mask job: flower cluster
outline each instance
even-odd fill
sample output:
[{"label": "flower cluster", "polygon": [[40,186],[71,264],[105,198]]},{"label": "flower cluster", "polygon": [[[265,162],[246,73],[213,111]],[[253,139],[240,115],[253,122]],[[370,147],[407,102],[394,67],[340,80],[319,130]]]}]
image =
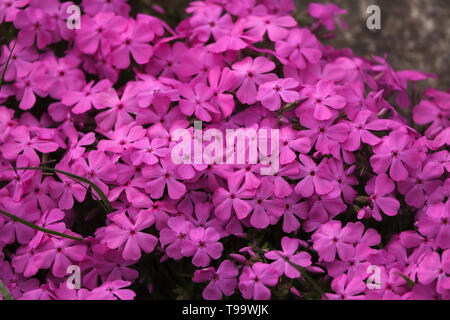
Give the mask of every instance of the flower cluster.
[{"label": "flower cluster", "polygon": [[[149,296],[158,291],[158,277],[179,279],[177,274],[167,275],[166,266],[182,265],[205,299],[221,299],[224,295],[252,299],[268,299],[274,295],[329,299],[450,299],[450,158],[447,149],[450,139],[450,93],[428,88],[419,102],[413,83],[435,76],[412,70],[395,71],[383,57],[359,58],[349,49],[339,50],[325,44],[318,34],[336,31],[335,20],[346,11],[334,5],[310,4],[306,21],[295,20],[292,0],[210,0],[190,2],[186,10],[188,17],[173,29],[157,16],[163,8],[154,7],[155,16],[141,13],[132,18],[126,0],[82,0],[80,29],[67,28],[69,2],[28,0],[0,0],[0,23],[11,41],[1,47],[0,68],[6,70],[0,97],[0,282],[17,299],[133,299],[145,287]],[[199,162],[175,164],[171,157],[178,144],[171,135],[178,129],[192,130],[194,120],[220,132],[240,128],[279,129],[279,170],[273,175],[261,175],[265,163],[217,163],[206,158]],[[71,265],[80,268],[80,288],[70,288],[66,282]],[[174,286],[183,297],[200,298]],[[23,221],[56,233],[50,233],[25,225]],[[211,140],[202,142],[204,148],[210,147]],[[250,149],[249,140],[241,148]]]}]

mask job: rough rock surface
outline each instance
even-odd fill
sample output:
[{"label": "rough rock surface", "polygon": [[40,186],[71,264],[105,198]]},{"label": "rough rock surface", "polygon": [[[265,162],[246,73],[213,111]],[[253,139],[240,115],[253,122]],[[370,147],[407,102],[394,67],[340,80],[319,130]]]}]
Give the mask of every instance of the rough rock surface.
[{"label": "rough rock surface", "polygon": [[[307,8],[309,2],[334,3],[344,9],[348,10],[348,14],[343,17],[349,28],[348,30],[340,30],[336,39],[331,39],[330,43],[338,48],[349,47],[357,54],[368,57],[373,54],[380,56],[387,52],[388,56],[388,61],[396,70],[407,69],[415,69],[436,74],[440,79],[427,81],[426,85],[446,90],[450,88],[450,0],[444,0],[327,0],[317,0],[311,1],[295,0],[297,8],[300,12]],[[381,30],[368,30],[366,26],[366,19],[370,15],[366,13],[368,5],[377,4],[381,10]]]}]

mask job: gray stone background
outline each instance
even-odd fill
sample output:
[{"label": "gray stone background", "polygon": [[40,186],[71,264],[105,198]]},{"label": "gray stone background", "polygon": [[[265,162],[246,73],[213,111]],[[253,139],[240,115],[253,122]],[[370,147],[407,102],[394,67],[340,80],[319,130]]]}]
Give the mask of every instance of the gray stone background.
[{"label": "gray stone background", "polygon": [[[439,78],[435,80],[428,80],[423,84],[445,90],[450,89],[450,0],[318,0],[311,1],[303,0],[295,0],[297,9],[301,11],[308,7],[308,2],[334,3],[340,7],[347,10],[349,14],[342,16],[348,26],[348,30],[339,29],[337,38],[330,40],[330,44],[338,48],[349,47],[358,55],[369,57],[373,54],[380,56],[387,52],[388,56],[388,61],[396,70],[407,69],[415,69],[436,74]],[[366,19],[370,15],[366,13],[368,5],[377,4],[381,10],[381,30],[368,30],[366,26]]]}]

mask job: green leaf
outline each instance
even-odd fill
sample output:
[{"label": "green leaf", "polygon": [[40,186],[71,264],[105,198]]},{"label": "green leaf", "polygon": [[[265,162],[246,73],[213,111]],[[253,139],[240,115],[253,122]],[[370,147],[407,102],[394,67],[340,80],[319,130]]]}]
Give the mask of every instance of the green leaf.
[{"label": "green leaf", "polygon": [[11,295],[7,288],[6,288],[2,282],[1,280],[0,283],[0,293],[4,300],[14,300]]},{"label": "green leaf", "polygon": [[12,56],[14,50],[16,45],[17,41],[15,41],[13,46],[11,50],[5,65],[2,75],[0,79],[0,90],[2,86],[4,81],[4,77],[6,73],[8,65]]},{"label": "green leaf", "polygon": [[395,272],[395,273],[404,279],[411,288],[414,288],[415,284],[414,281],[413,281],[408,277],[402,274],[403,273]]},{"label": "green leaf", "polygon": [[62,237],[70,239],[79,241],[83,241],[84,239],[55,231],[53,230],[43,228],[36,225],[32,223],[14,215],[0,209],[0,214],[2,214],[13,220],[29,227],[38,231],[39,231],[56,236]]},{"label": "green leaf", "polygon": [[83,177],[78,176],[74,174],[57,169],[53,168],[45,167],[22,167],[18,168],[15,168],[15,170],[38,170],[56,173],[62,174],[70,178],[89,184],[92,188],[100,197],[105,209],[106,213],[109,213],[113,211],[112,205],[111,204],[106,196],[102,191],[96,184],[89,180]]}]

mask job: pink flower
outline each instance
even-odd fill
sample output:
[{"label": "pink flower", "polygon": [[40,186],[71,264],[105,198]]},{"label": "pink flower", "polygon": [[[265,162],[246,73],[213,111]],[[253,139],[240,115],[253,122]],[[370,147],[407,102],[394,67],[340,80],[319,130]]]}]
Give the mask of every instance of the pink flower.
[{"label": "pink flower", "polygon": [[97,109],[102,109],[103,107],[98,103],[97,99],[97,95],[103,91],[105,91],[111,87],[111,82],[106,79],[100,81],[94,85],[94,81],[89,82],[81,91],[68,90],[63,94],[62,99],[62,103],[67,106],[73,106],[71,111],[76,114],[80,114],[91,110],[92,106]]},{"label": "pink flower", "polygon": [[436,244],[440,247],[444,249],[450,248],[450,244],[449,240],[450,234],[450,202],[448,199],[445,204],[441,202],[429,207],[426,212],[427,213],[417,221],[417,225],[419,229],[420,233],[428,237],[432,237],[436,240]]},{"label": "pink flower", "polygon": [[[0,223],[0,243],[7,244],[11,244],[16,241],[21,245],[29,243],[36,233],[35,230],[21,223],[14,221],[6,217],[4,222]],[[2,199],[0,206],[1,209],[7,212],[15,215],[34,224],[39,219],[40,213],[36,207],[34,207],[32,203],[26,203],[16,202],[9,199]]]},{"label": "pink flower", "polygon": [[174,164],[169,160],[161,160],[161,165],[157,164],[150,166],[145,167],[142,171],[144,177],[151,180],[147,184],[145,188],[148,193],[149,191],[151,198],[158,199],[162,197],[166,186],[167,185],[168,196],[172,199],[180,199],[186,192],[186,187],[183,183],[179,181],[181,178],[178,173]]},{"label": "pink flower", "polygon": [[413,110],[413,118],[416,123],[423,125],[431,124],[424,133],[429,138],[434,138],[443,130],[444,130],[450,126],[449,120],[450,116],[449,111],[439,105],[428,100],[422,100]]},{"label": "pink flower", "polygon": [[275,81],[278,77],[273,73],[266,73],[275,69],[275,64],[266,58],[262,57],[258,57],[253,60],[249,57],[247,57],[240,61],[239,61],[232,65],[232,69],[236,72],[240,84],[237,93],[238,98],[241,103],[252,104],[257,102],[256,97],[258,93],[257,86],[270,81]]},{"label": "pink flower", "polygon": [[285,199],[285,211],[283,214],[283,223],[282,227],[284,232],[287,233],[296,232],[300,228],[300,224],[299,219],[305,219],[309,210],[308,206],[306,202],[299,202],[301,195],[293,194]]},{"label": "pink flower", "polygon": [[390,166],[389,175],[396,182],[404,180],[408,177],[408,172],[405,166],[405,164],[412,168],[418,168],[420,164],[420,155],[418,150],[409,147],[411,140],[410,136],[408,134],[400,132],[392,132],[388,137],[384,137],[381,143],[377,145],[373,148],[375,155],[370,158],[371,165],[376,173],[385,173]]},{"label": "pink flower", "polygon": [[117,172],[115,171],[115,167],[111,160],[101,151],[91,151],[88,155],[88,162],[81,158],[74,164],[74,169],[78,172],[82,172],[85,177],[95,184],[106,194],[108,193],[108,188],[104,181],[109,182],[114,181],[117,177]]},{"label": "pink flower", "polygon": [[305,69],[308,64],[317,64],[322,56],[322,53],[319,48],[319,43],[314,35],[306,28],[301,28],[290,31],[286,40],[277,42],[275,47],[277,55],[283,58],[288,58],[290,63],[291,63],[300,69]]},{"label": "pink flower", "polygon": [[207,42],[212,34],[215,40],[218,40],[222,37],[226,35],[230,25],[229,15],[225,15],[221,16],[223,10],[220,6],[209,4],[207,10],[203,10],[193,15],[190,20],[190,24],[192,27],[192,33],[194,34],[195,38],[202,42]]},{"label": "pink flower", "polygon": [[113,12],[119,15],[123,16],[127,16],[130,10],[130,6],[126,2],[126,0],[82,0],[82,5],[85,12],[90,15],[94,16],[100,12]]},{"label": "pink flower", "polygon": [[417,275],[420,283],[427,285],[437,279],[437,288],[438,292],[449,290],[450,286],[450,250],[447,250],[442,253],[442,259],[437,252],[432,252],[426,255],[421,261],[418,267]]},{"label": "pink flower", "polygon": [[114,48],[111,53],[111,58],[112,64],[121,69],[124,69],[128,67],[130,63],[129,57],[130,53],[138,64],[144,64],[148,62],[153,53],[153,50],[149,42],[153,40],[154,36],[153,32],[147,28],[146,23],[137,23],[133,20],[129,20],[125,31],[120,33],[120,36],[116,38],[112,38],[112,45],[117,48]]},{"label": "pink flower", "polygon": [[[245,23],[244,19],[238,19],[231,27],[226,34],[222,35],[214,44],[209,45],[209,49],[214,53],[220,53],[224,52],[228,50],[240,50],[245,48],[248,46],[248,42],[256,42],[254,38],[248,35],[244,35]],[[231,16],[226,14],[228,22],[226,23],[231,23]]]},{"label": "pink flower", "polygon": [[387,215],[392,216],[396,215],[400,207],[399,201],[392,197],[387,196],[395,190],[395,184],[386,174],[382,173],[369,181],[366,186],[366,192],[370,195],[369,197],[372,204],[373,205],[372,214],[376,220],[381,221],[381,216],[378,209],[380,209]]},{"label": "pink flower", "polygon": [[193,228],[193,225],[182,216],[168,218],[167,224],[167,228],[160,230],[160,241],[163,246],[169,245],[165,250],[166,254],[176,260],[181,259],[184,255],[182,251],[185,246],[189,241],[189,236],[190,232]]},{"label": "pink flower", "polygon": [[331,120],[319,121],[313,118],[313,116],[309,114],[303,113],[300,122],[304,126],[311,130],[303,130],[302,134],[310,138],[313,145],[315,144],[317,151],[323,154],[330,154],[337,159],[341,159],[341,146],[348,138],[351,131],[350,127],[347,123],[342,121],[332,125],[333,121]]},{"label": "pink flower", "polygon": [[111,140],[103,139],[98,144],[98,150],[103,151],[108,151],[120,154],[132,147],[135,142],[140,140],[146,135],[146,130],[139,126],[130,123],[129,125],[125,125],[112,132],[112,134],[108,135]]},{"label": "pink flower", "polygon": [[387,129],[380,125],[380,120],[376,119],[372,121],[368,121],[371,116],[373,117],[373,115],[370,111],[366,110],[361,110],[352,121],[350,125],[353,129],[350,133],[348,138],[343,145],[343,148],[348,151],[354,151],[359,149],[361,142],[374,146],[380,142],[381,140],[376,136],[367,130],[380,130]]},{"label": "pink flower", "polygon": [[181,248],[181,253],[186,256],[193,256],[192,263],[196,266],[201,267],[205,267],[209,265],[211,259],[218,259],[222,255],[223,247],[222,243],[218,242],[220,238],[220,234],[213,228],[207,228],[197,227],[199,228],[192,229],[189,234],[190,241],[186,241]]},{"label": "pink flower", "polygon": [[131,124],[134,120],[130,113],[137,111],[137,105],[134,92],[132,86],[127,86],[120,99],[115,90],[111,88],[97,95],[97,103],[103,108],[110,108],[110,109],[99,114],[94,118],[102,130],[107,131],[111,130],[113,127],[117,129],[125,125]]},{"label": "pink flower", "polygon": [[29,71],[22,77],[18,78],[12,86],[17,97],[20,101],[19,108],[23,110],[27,110],[32,109],[36,102],[36,94],[40,97],[44,97],[48,95],[48,90],[51,83],[42,81],[42,77],[43,77],[46,70],[45,66],[40,62],[34,62],[31,66]]},{"label": "pink flower", "polygon": [[39,49],[43,49],[48,45],[52,43],[52,36],[51,32],[56,28],[55,23],[47,13],[37,8],[29,7],[24,10],[18,12],[14,20],[14,26],[20,30],[18,37],[18,42],[26,47],[32,46],[36,38],[36,44]]},{"label": "pink flower", "polygon": [[301,113],[307,111],[305,110],[313,109],[313,114],[314,118],[321,121],[328,120],[337,115],[337,110],[343,109],[346,103],[344,97],[336,94],[334,89],[334,85],[333,81],[321,80],[315,85],[311,85],[306,87],[300,91],[300,98],[308,98],[297,110],[296,113],[299,118]]},{"label": "pink flower", "polygon": [[273,250],[265,253],[265,257],[271,260],[277,260],[270,265],[276,268],[280,276],[284,274],[289,278],[294,279],[300,277],[301,273],[293,266],[290,264],[292,263],[301,267],[306,267],[311,265],[311,257],[307,252],[302,252],[295,254],[297,250],[299,244],[297,239],[292,239],[287,237],[283,237],[281,241],[282,251],[277,250]]},{"label": "pink flower", "polygon": [[76,264],[73,262],[80,262],[84,257],[87,251],[87,246],[74,240],[50,238],[48,240],[39,246],[33,262],[37,264],[40,269],[51,269],[54,276],[61,278],[67,275],[67,268],[71,265]]},{"label": "pink flower", "polygon": [[5,0],[0,3],[0,24],[4,22],[4,21],[9,22],[14,21],[17,14],[21,11],[20,8],[22,8],[27,5],[30,0]]},{"label": "pink flower", "polygon": [[314,243],[313,247],[318,252],[321,259],[327,262],[335,261],[336,251],[341,259],[345,260],[352,256],[354,252],[353,241],[352,235],[347,231],[346,227],[342,228],[340,221],[332,220],[319,227],[319,228],[311,237]]},{"label": "pink flower", "polygon": [[212,267],[195,271],[192,281],[197,282],[202,282],[209,281],[208,285],[204,288],[202,295],[204,299],[209,300],[221,300],[223,295],[230,296],[234,293],[237,286],[237,280],[236,278],[239,272],[230,260],[224,260],[220,265],[217,271]]},{"label": "pink flower", "polygon": [[[26,77],[28,73],[32,70],[32,62],[37,60],[39,56],[35,48],[33,47],[27,47],[20,44],[16,43],[15,47],[8,64],[4,78],[5,81],[13,81],[18,78],[22,78]],[[13,47],[15,43],[11,42],[8,48],[6,45],[2,46],[2,53],[0,59],[0,65],[2,65],[2,70],[7,61]],[[13,3],[17,3],[22,1],[13,1]]]},{"label": "pink flower", "polygon": [[278,282],[278,272],[273,266],[259,262],[258,262],[250,266],[245,266],[239,278],[239,283],[238,287],[242,294],[245,299],[266,300],[270,299],[271,294],[270,290],[267,286],[271,287],[275,286]]},{"label": "pink flower", "polygon": [[309,138],[304,137],[300,137],[296,131],[289,127],[283,127],[280,131],[280,137],[279,135],[280,143],[280,164],[282,165],[286,164],[291,163],[296,159],[296,155],[294,151],[304,154],[309,152],[311,148],[311,142]]},{"label": "pink flower", "polygon": [[123,289],[131,284],[129,281],[117,280],[115,281],[110,281],[103,283],[100,287],[96,288],[91,292],[87,298],[89,300],[133,300],[136,295],[132,290],[128,289]]},{"label": "pink flower", "polygon": [[76,37],[76,42],[79,49],[84,53],[92,55],[96,53],[99,48],[101,49],[101,53],[105,55],[111,52],[112,41],[127,28],[127,22],[124,18],[117,16],[112,12],[100,12],[92,18],[83,14],[80,22],[83,28],[77,31],[79,36]]},{"label": "pink flower", "polygon": [[209,101],[213,95],[213,90],[203,83],[196,83],[193,89],[190,85],[182,85],[180,89],[180,95],[186,99],[180,99],[179,106],[182,113],[189,116],[193,114],[198,118],[203,121],[208,121],[208,122],[212,120],[211,113],[215,114],[219,113],[219,109],[210,104]]},{"label": "pink flower", "polygon": [[327,298],[333,300],[363,300],[365,299],[364,295],[357,295],[363,292],[366,288],[366,284],[362,280],[362,279],[358,277],[350,278],[345,274],[341,274],[341,275],[332,280],[331,287],[336,293],[334,294],[326,293]]},{"label": "pink flower", "polygon": [[242,184],[243,180],[243,176],[239,174],[232,174],[227,178],[228,186],[228,190],[219,187],[215,192],[213,198],[213,203],[215,206],[215,214],[219,219],[228,220],[231,216],[232,208],[239,219],[243,219],[248,216],[252,209],[252,207],[247,200],[252,198],[254,195],[254,191],[248,190]]},{"label": "pink flower", "polygon": [[289,103],[294,102],[298,100],[299,96],[298,92],[294,90],[289,90],[297,87],[298,83],[295,79],[291,78],[284,79],[280,79],[275,81],[267,82],[260,86],[258,91],[257,100],[261,102],[263,106],[272,111],[279,109],[281,107],[281,103],[280,98],[284,101]]},{"label": "pink flower", "polygon": [[252,202],[253,212],[250,218],[250,222],[253,227],[261,229],[265,228],[271,224],[275,224],[284,212],[285,206],[283,200],[279,199],[274,196],[274,186],[271,182],[267,180],[263,180],[257,192],[256,193]]},{"label": "pink flower", "polygon": [[31,291],[39,287],[39,280],[34,278],[28,279],[17,273],[14,273],[9,263],[5,261],[0,261],[0,280],[4,286],[6,286],[12,297],[16,299],[22,296],[23,293]]},{"label": "pink flower", "polygon": [[221,71],[219,67],[216,67],[209,71],[208,76],[209,85],[213,91],[213,96],[210,102],[215,106],[218,105],[224,117],[228,117],[233,111],[235,106],[234,100],[232,94],[226,94],[225,92],[230,90],[236,86],[237,80],[236,75],[227,68],[225,68]]},{"label": "pink flower", "polygon": [[326,175],[327,171],[325,169],[326,164],[322,161],[320,165],[318,165],[309,157],[305,155],[299,155],[299,160],[303,164],[299,166],[300,170],[299,176],[301,179],[298,183],[295,188],[295,192],[305,197],[309,197],[315,192],[322,195],[326,194],[333,190],[333,185]]},{"label": "pink flower", "polygon": [[398,191],[405,195],[405,200],[408,205],[420,208],[424,205],[426,195],[430,194],[438,188],[442,183],[440,179],[444,172],[443,167],[436,162],[430,161],[422,167],[422,166],[416,169],[409,169],[410,174],[409,177],[402,181],[398,182]]},{"label": "pink flower", "polygon": [[155,219],[153,215],[140,212],[133,223],[124,213],[113,216],[111,219],[113,223],[106,228],[105,233],[105,241],[109,248],[114,249],[124,246],[122,255],[125,260],[138,260],[141,256],[141,250],[147,253],[152,252],[159,240],[153,235],[141,231],[146,229],[154,223]]},{"label": "pink flower", "polygon": [[318,19],[317,25],[323,25],[328,31],[332,31],[336,29],[335,22],[335,17],[337,17],[344,28],[347,28],[346,24],[337,16],[347,13],[347,10],[341,9],[337,5],[330,3],[328,4],[310,3],[308,9],[308,13],[314,18]]},{"label": "pink flower", "polygon": [[292,16],[264,15],[262,16],[249,16],[248,20],[246,21],[245,28],[248,29],[247,34],[251,36],[262,40],[265,33],[267,32],[268,36],[271,41],[277,41],[282,40],[290,34],[288,30],[298,24]]}]

